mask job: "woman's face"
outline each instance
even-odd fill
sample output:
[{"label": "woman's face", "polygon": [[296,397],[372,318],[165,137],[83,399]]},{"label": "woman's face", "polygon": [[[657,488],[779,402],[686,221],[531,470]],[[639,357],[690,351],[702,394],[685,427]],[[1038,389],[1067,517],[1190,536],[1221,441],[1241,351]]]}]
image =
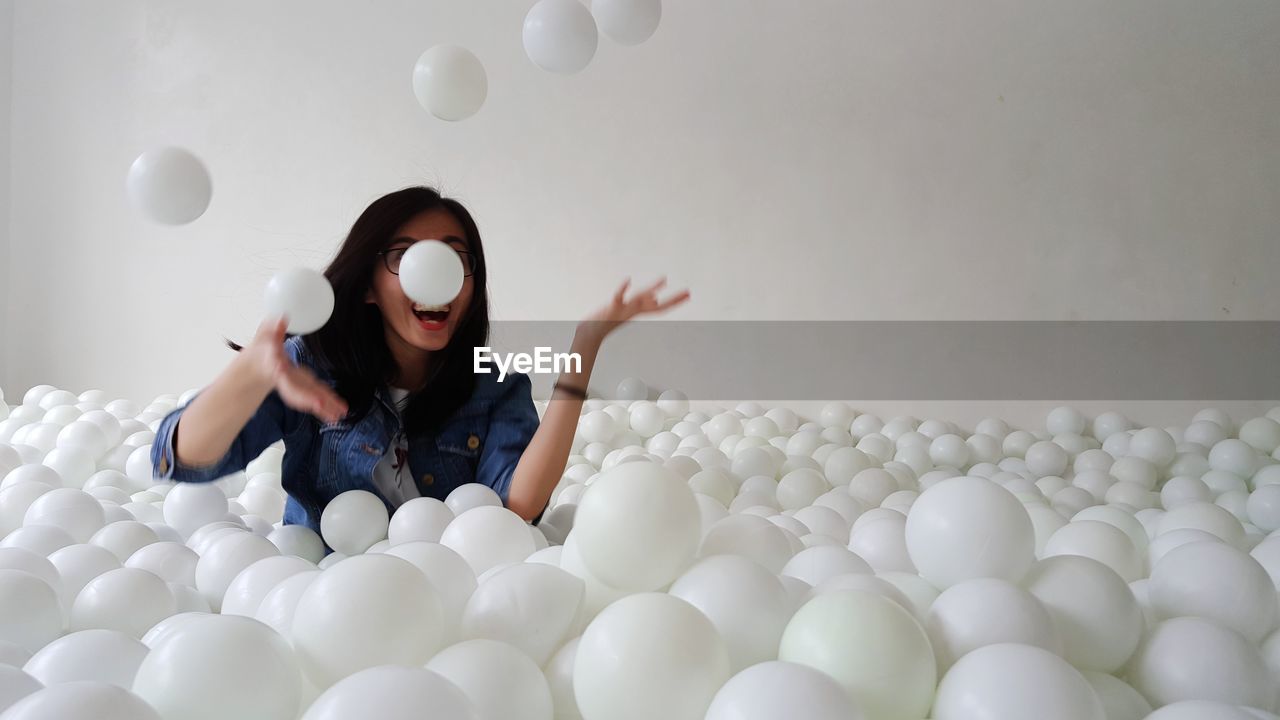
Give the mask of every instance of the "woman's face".
[{"label": "woman's face", "polygon": [[[374,270],[373,282],[365,301],[377,304],[383,317],[386,340],[394,356],[402,363],[417,356],[425,359],[430,352],[444,348],[470,304],[474,286],[473,277],[467,275],[457,296],[443,308],[435,307],[432,312],[422,312],[423,306],[415,304],[403,291],[399,276],[389,271],[385,260],[397,261],[399,253],[394,252],[387,256],[380,256]],[[408,248],[416,242],[427,240],[444,241],[456,250],[465,252],[468,248],[464,240],[465,231],[453,214],[443,208],[420,213],[398,228],[385,250],[392,251]],[[460,257],[467,268],[465,255]]]}]

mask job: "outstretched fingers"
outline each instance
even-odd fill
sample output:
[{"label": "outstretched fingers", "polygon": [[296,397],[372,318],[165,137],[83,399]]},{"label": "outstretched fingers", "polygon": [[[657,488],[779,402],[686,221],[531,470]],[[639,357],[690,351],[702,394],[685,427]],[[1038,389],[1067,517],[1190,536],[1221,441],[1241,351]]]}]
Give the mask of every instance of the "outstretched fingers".
[{"label": "outstretched fingers", "polygon": [[613,300],[615,305],[621,305],[625,304],[624,300],[626,292],[630,285],[631,280],[629,276],[624,281],[615,294]]},{"label": "outstretched fingers", "polygon": [[656,311],[663,311],[682,303],[688,300],[690,296],[689,290],[684,290],[668,299],[658,303],[654,309]]},{"label": "outstretched fingers", "polygon": [[641,296],[650,295],[665,286],[667,282],[667,278],[664,276],[641,292]]}]

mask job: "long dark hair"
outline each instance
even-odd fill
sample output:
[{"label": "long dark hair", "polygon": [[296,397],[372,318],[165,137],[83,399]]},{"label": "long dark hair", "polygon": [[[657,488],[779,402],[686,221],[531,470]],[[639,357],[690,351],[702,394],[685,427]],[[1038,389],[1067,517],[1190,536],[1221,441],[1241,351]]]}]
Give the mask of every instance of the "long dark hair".
[{"label": "long dark hair", "polygon": [[486,345],[489,333],[489,316],[486,263],[481,239],[476,223],[463,205],[427,186],[414,186],[393,192],[374,201],[355,221],[339,251],[324,273],[334,290],[335,304],[331,317],[321,329],[304,337],[308,348],[336,379],[336,392],[348,403],[352,422],[364,417],[376,402],[375,391],[382,383],[391,381],[398,368],[386,343],[383,316],[375,304],[364,302],[380,260],[378,253],[391,243],[396,230],[418,214],[438,209],[450,212],[463,227],[467,248],[475,257],[472,300],[445,348],[430,355],[427,386],[413,395],[404,413],[406,432],[434,431],[469,399],[474,389],[473,348]]}]

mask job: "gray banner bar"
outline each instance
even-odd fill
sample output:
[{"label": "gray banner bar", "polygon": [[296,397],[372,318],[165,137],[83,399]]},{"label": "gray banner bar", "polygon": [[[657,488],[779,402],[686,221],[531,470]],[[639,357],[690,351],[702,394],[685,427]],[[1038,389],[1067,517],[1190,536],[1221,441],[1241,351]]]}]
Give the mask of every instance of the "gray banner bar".
[{"label": "gray banner bar", "polygon": [[[755,400],[1268,400],[1280,398],[1280,322],[1260,321],[637,321],[622,326],[606,340],[591,380],[592,395],[613,400],[619,380],[636,376],[657,390],[674,388],[702,401]],[[490,342],[496,353],[533,353],[538,346],[557,353],[568,352],[576,322],[495,322]],[[531,373],[536,395],[544,398],[556,376]]]}]

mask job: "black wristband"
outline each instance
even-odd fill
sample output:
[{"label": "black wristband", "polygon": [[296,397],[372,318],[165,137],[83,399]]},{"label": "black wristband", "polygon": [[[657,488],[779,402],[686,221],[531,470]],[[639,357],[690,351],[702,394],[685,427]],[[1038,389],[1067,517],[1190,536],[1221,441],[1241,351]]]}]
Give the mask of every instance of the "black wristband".
[{"label": "black wristband", "polygon": [[588,398],[587,392],[582,389],[570,386],[560,382],[556,382],[553,387],[553,394],[555,390],[559,390],[584,401]]}]

